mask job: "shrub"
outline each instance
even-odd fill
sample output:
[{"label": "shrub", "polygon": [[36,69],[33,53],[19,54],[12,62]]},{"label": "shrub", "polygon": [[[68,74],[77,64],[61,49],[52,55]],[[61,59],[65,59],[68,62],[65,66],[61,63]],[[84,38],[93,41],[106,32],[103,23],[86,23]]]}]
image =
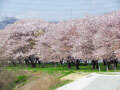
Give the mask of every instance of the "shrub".
[{"label": "shrub", "polygon": [[17,85],[15,84],[21,83],[26,81],[27,79],[25,75],[26,73],[23,71],[12,71],[4,70],[0,70],[0,90],[11,90]]},{"label": "shrub", "polygon": [[28,77],[25,75],[21,75],[23,76],[18,76],[16,81],[15,79],[15,81],[16,85],[17,84],[26,82]]}]

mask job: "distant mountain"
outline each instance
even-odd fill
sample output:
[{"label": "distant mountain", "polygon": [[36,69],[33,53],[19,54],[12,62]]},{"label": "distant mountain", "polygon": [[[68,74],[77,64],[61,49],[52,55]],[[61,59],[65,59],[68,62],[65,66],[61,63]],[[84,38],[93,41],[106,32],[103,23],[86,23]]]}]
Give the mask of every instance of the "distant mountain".
[{"label": "distant mountain", "polygon": [[0,30],[4,29],[7,25],[12,24],[18,20],[17,18],[13,17],[7,17],[3,18],[3,19],[0,23]]},{"label": "distant mountain", "polygon": [[49,21],[47,22],[54,23],[59,23],[59,21]]}]

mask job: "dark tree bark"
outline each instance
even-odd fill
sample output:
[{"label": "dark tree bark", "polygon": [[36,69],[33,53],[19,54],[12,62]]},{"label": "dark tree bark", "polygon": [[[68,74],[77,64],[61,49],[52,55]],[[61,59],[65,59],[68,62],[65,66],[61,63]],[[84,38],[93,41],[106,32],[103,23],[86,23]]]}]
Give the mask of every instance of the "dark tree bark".
[{"label": "dark tree bark", "polygon": [[103,64],[106,65],[106,61],[104,60],[103,59]]},{"label": "dark tree bark", "polygon": [[31,62],[32,68],[36,68],[36,63]]},{"label": "dark tree bark", "polygon": [[110,62],[111,66],[112,64],[112,69],[115,69],[117,66],[118,60],[116,59],[112,60]]},{"label": "dark tree bark", "polygon": [[76,69],[80,69],[79,68],[80,61],[78,59],[76,60],[75,61],[75,65]]},{"label": "dark tree bark", "polygon": [[91,68],[95,69],[95,61],[93,59],[92,62],[93,67]]},{"label": "dark tree bark", "polygon": [[108,61],[107,67],[108,65],[108,69],[110,69],[110,63]]},{"label": "dark tree bark", "polygon": [[117,60],[116,58],[114,64],[116,68],[118,63],[118,58]]},{"label": "dark tree bark", "polygon": [[12,63],[14,66],[15,68],[16,64],[15,61],[12,61]]},{"label": "dark tree bark", "polygon": [[38,64],[41,64],[41,61],[38,61]]},{"label": "dark tree bark", "polygon": [[86,63],[83,65],[87,66],[87,61],[83,61]]},{"label": "dark tree bark", "polygon": [[25,60],[24,60],[26,65],[29,66],[29,61],[26,57]]},{"label": "dark tree bark", "polygon": [[71,62],[69,61],[67,61],[67,66],[69,70],[71,67]]},{"label": "dark tree bark", "polygon": [[108,68],[109,70],[110,68],[110,62],[106,60],[106,64]]},{"label": "dark tree bark", "polygon": [[61,60],[60,63],[60,65],[63,65],[63,60]]},{"label": "dark tree bark", "polygon": [[102,62],[106,64],[105,65],[109,68],[107,69],[110,69],[110,61],[106,60],[105,60]]},{"label": "dark tree bark", "polygon": [[100,68],[98,66],[98,61],[96,59],[95,63],[96,65],[96,69]]},{"label": "dark tree bark", "polygon": [[32,55],[28,57],[30,62],[31,62],[32,68],[36,68],[37,61],[40,59],[34,56],[36,55]]},{"label": "dark tree bark", "polygon": [[96,60],[92,60],[93,69],[98,69],[99,68],[98,65],[98,61]]}]

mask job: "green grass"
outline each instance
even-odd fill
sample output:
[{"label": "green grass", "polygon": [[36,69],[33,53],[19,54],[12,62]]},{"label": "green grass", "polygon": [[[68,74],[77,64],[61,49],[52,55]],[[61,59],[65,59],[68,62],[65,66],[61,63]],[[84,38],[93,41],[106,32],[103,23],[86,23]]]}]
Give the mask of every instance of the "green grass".
[{"label": "green grass", "polygon": [[17,79],[10,84],[14,87],[13,88],[12,90],[15,90],[15,88],[18,84],[19,85],[23,86],[27,81],[29,77],[26,75],[21,75],[15,78]]},{"label": "green grass", "polygon": [[[5,68],[8,70],[16,71],[21,70],[25,70],[35,72],[43,72],[54,75],[54,73],[58,74],[59,78],[60,78],[69,74],[76,72],[84,72],[88,73],[97,72],[102,73],[103,72],[107,72],[107,70],[106,66],[102,65],[104,64],[99,64],[100,68],[101,68],[101,72],[98,71],[100,70],[96,69],[92,69],[92,65],[90,64],[89,64],[86,66],[85,66],[82,64],[80,64],[79,68],[81,69],[77,70],[76,70],[74,65],[71,65],[73,66],[69,69],[68,69],[66,64],[62,65],[57,65],[57,67],[51,64],[47,64],[43,69],[41,66],[42,65],[37,65],[37,66],[36,68],[32,68],[30,65],[29,67],[25,65],[21,66],[22,65],[17,65],[15,68],[13,65],[9,65],[9,66]],[[54,89],[64,85],[72,81],[66,80],[64,81],[62,81],[55,86],[51,87],[50,90],[54,90]],[[21,77],[17,77],[16,84],[19,83],[23,83],[28,79],[24,76],[19,76]],[[116,67],[116,72],[120,72],[120,65],[119,63],[117,69]],[[115,71],[111,69],[110,68],[108,72],[113,72]]]},{"label": "green grass", "polygon": [[21,75],[23,76],[18,76],[16,80],[15,81],[16,84],[25,83],[27,81],[28,77],[25,75]]},{"label": "green grass", "polygon": [[[71,69],[68,69],[66,64],[62,65],[57,65],[57,67],[54,66],[50,64],[47,64],[47,66],[46,64],[44,68],[41,68],[41,65],[37,65],[37,67],[35,68],[31,68],[31,66],[27,67],[29,66],[23,65],[24,66],[18,65],[15,67],[12,65],[9,66],[5,69],[12,70],[26,70],[36,72],[42,71],[43,72],[47,72],[49,74],[56,73],[60,73],[64,76],[65,75],[67,75],[71,73],[78,72],[99,72],[99,70],[97,69],[92,69],[92,65],[90,64],[89,64],[86,66],[85,67],[82,63],[79,67],[81,69],[77,70],[76,70],[74,66],[72,65]],[[106,66],[102,65],[104,64],[99,64],[100,68],[101,68],[101,72],[107,72]],[[120,64],[118,64],[118,66],[116,70],[116,72],[120,72]],[[110,69],[109,68],[109,72],[114,72],[114,70]]]}]

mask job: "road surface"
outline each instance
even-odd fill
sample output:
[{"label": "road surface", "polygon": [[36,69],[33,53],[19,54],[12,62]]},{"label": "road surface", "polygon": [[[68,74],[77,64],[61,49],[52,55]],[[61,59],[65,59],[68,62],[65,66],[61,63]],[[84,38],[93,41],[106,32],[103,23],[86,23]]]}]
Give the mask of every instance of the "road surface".
[{"label": "road surface", "polygon": [[116,75],[112,75],[98,74],[94,73],[92,74],[91,74],[87,76],[83,77],[85,78],[80,79],[68,84],[61,87],[55,90],[120,90],[120,74],[119,73]]}]

